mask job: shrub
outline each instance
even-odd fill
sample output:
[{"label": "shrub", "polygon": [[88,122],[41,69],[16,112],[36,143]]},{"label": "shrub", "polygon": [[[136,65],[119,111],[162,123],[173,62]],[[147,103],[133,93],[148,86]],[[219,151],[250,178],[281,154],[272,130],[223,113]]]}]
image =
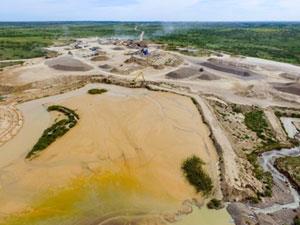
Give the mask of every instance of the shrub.
[{"label": "shrub", "polygon": [[90,89],[88,92],[88,94],[94,95],[106,93],[108,91],[105,89]]},{"label": "shrub", "polygon": [[188,180],[190,184],[194,186],[194,187],[197,192],[201,192],[205,195],[206,195],[210,194],[213,188],[212,180],[211,179],[206,173],[203,169],[202,166],[206,164],[202,160],[196,156],[192,156],[184,161],[182,167],[181,167],[187,180]]},{"label": "shrub", "polygon": [[215,199],[212,199],[208,204],[207,202],[207,207],[210,209],[222,209],[223,207],[222,201],[214,198]]},{"label": "shrub", "polygon": [[295,217],[294,221],[294,225],[300,225],[300,218],[299,217]]},{"label": "shrub", "polygon": [[27,154],[26,158],[28,159],[32,159],[36,154],[45,149],[51,144],[58,138],[61,137],[68,132],[70,128],[74,127],[77,123],[77,121],[79,118],[78,114],[77,114],[72,110],[62,106],[54,105],[53,106],[49,106],[47,110],[50,112],[51,111],[57,111],[62,113],[69,118],[63,119],[57,122],[50,127],[45,130],[42,135],[39,139],[37,143],[33,146],[32,150]]}]

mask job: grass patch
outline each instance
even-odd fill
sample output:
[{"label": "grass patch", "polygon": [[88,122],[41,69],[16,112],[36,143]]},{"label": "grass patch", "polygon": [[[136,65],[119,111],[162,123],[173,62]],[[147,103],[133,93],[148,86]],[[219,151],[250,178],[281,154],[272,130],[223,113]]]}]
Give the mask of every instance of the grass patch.
[{"label": "grass patch", "polygon": [[261,197],[270,197],[272,196],[273,178],[271,173],[269,172],[265,172],[258,162],[258,154],[255,152],[252,153],[248,155],[247,156],[248,161],[251,163],[254,169],[253,170],[255,177],[264,184],[264,192],[262,193],[257,193],[257,198],[259,201]]},{"label": "grass patch", "polygon": [[2,69],[6,67],[17,65],[21,65],[25,62],[23,61],[11,61],[9,62],[0,62],[0,69]]},{"label": "grass patch", "polygon": [[88,94],[95,95],[97,95],[102,94],[107,92],[107,90],[105,89],[90,89],[89,91],[88,89]]},{"label": "grass patch", "polygon": [[77,124],[79,117],[77,113],[76,113],[72,110],[62,106],[55,105],[53,106],[48,107],[48,112],[55,111],[57,111],[63,113],[66,117],[67,115],[67,119],[63,119],[57,122],[50,127],[45,130],[42,135],[29,153],[27,154],[26,159],[33,159],[39,153],[43,150],[45,149],[51,144],[58,138],[61,137]]},{"label": "grass patch", "polygon": [[300,218],[298,216],[294,218],[294,225],[300,225]]},{"label": "grass patch", "polygon": [[184,161],[181,168],[182,168],[184,175],[191,185],[193,185],[197,193],[201,192],[205,195],[209,195],[211,192],[213,188],[212,180],[211,179],[206,172],[202,168],[205,164],[200,158],[196,156],[192,156]]},{"label": "grass patch", "polygon": [[133,27],[138,26],[145,31],[145,38],[150,39],[156,42],[168,45],[170,50],[175,50],[179,47],[184,47],[188,46],[199,50],[196,52],[182,52],[188,54],[204,55],[211,52],[226,52],[232,55],[242,55],[282,61],[295,64],[300,64],[300,45],[299,41],[300,35],[300,28],[299,23],[286,22],[282,23],[266,22],[268,23],[254,22],[250,23],[246,22],[234,23],[206,23],[192,22],[188,23],[184,22],[173,23],[149,22],[145,23],[141,22],[46,22],[6,23],[0,23],[0,59],[20,59],[44,56],[48,54],[44,48],[57,42],[63,42],[77,38],[98,36],[101,37],[117,37],[136,38],[139,34]]},{"label": "grass patch", "polygon": [[252,110],[254,111],[247,112],[245,115],[245,124],[247,127],[249,129],[255,132],[259,138],[264,139],[266,138],[264,134],[266,130],[267,128],[268,130],[268,124],[265,118],[264,113],[262,110]]},{"label": "grass patch", "polygon": [[277,168],[281,171],[282,171],[290,177],[294,184],[295,183],[300,189],[300,157],[283,157],[285,158],[280,158],[276,160],[275,164]]}]

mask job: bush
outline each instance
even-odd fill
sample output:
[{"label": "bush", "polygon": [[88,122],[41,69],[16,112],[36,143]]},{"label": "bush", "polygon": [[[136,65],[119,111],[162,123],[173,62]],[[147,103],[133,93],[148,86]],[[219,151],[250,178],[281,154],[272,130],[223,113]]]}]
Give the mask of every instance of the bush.
[{"label": "bush", "polygon": [[300,218],[299,217],[295,217],[294,221],[294,225],[300,225]]},{"label": "bush", "polygon": [[88,94],[94,95],[106,93],[108,91],[105,89],[90,89],[88,92]]},{"label": "bush", "polygon": [[79,118],[78,114],[77,114],[72,110],[62,106],[54,105],[53,106],[49,106],[47,110],[50,111],[57,111],[62,113],[69,118],[63,119],[57,122],[50,127],[45,130],[42,135],[32,149],[27,155],[26,158],[28,159],[32,159],[36,154],[45,149],[51,144],[58,138],[61,137],[68,132],[70,128],[74,127],[77,123],[77,121]]},{"label": "bush", "polygon": [[210,194],[213,188],[212,180],[211,179],[206,173],[203,169],[202,166],[206,164],[202,160],[196,156],[192,156],[184,161],[182,167],[181,167],[187,180],[188,180],[190,184],[194,186],[197,192],[201,192],[205,195],[206,195]]},{"label": "bush", "polygon": [[261,138],[261,139],[265,139],[266,138],[264,134],[263,134],[268,127],[268,124],[264,116],[264,115],[263,111],[259,110],[255,110],[245,114],[245,125],[251,130],[255,132],[256,132],[257,136]]},{"label": "bush", "polygon": [[207,202],[207,207],[210,209],[215,209],[219,210],[217,209],[222,209],[223,207],[222,201],[214,198],[215,199],[212,199],[208,204]]}]

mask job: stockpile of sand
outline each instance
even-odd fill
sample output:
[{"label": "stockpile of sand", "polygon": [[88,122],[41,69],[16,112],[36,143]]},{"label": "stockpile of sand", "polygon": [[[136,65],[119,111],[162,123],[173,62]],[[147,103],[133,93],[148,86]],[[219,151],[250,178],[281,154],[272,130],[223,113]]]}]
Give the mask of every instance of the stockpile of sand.
[{"label": "stockpile of sand", "polygon": [[256,79],[263,78],[262,76],[256,73],[255,73],[249,69],[248,68],[249,68],[254,69],[250,66],[247,68],[244,68],[247,67],[243,64],[235,63],[212,58],[205,62],[199,64],[201,65],[208,68],[218,71],[226,73],[231,74],[242,79]]},{"label": "stockpile of sand", "polygon": [[106,70],[111,70],[113,67],[112,66],[107,64],[102,64],[104,65],[100,65],[99,68]]},{"label": "stockpile of sand", "polygon": [[206,71],[204,71],[204,73],[203,71],[199,77],[197,77],[197,79],[211,81],[215,80],[219,80],[221,78],[216,75],[211,73],[210,73]]},{"label": "stockpile of sand", "polygon": [[91,61],[105,61],[109,60],[109,56],[108,58],[106,55],[98,55],[100,56],[96,56],[92,58],[91,57]]},{"label": "stockpile of sand", "polygon": [[57,57],[57,58],[46,61],[45,64],[49,66],[49,67],[57,70],[68,71],[88,71],[94,68],[92,68],[92,67],[87,64],[86,64],[79,60],[72,57],[72,56],[67,55],[65,56]]},{"label": "stockpile of sand", "polygon": [[185,67],[171,72],[166,75],[166,78],[173,79],[186,79],[190,78],[195,79],[206,80],[208,81],[221,79],[219,77],[213,74],[202,69],[202,68],[200,69],[192,67]]},{"label": "stockpile of sand", "polygon": [[167,74],[166,76],[167,78],[176,79],[184,79],[189,78],[196,75],[199,75],[199,71],[195,68],[183,67],[185,68],[181,68],[175,71],[173,71]]},{"label": "stockpile of sand", "polygon": [[166,65],[167,66],[174,67],[181,65],[183,61],[180,57],[169,53],[159,51],[153,52],[148,56],[146,57],[138,56],[139,55],[133,56],[125,61],[125,63],[129,64],[132,63],[137,64],[143,66],[148,66],[152,67],[156,69],[164,69]]},{"label": "stockpile of sand", "polygon": [[112,48],[112,50],[119,51],[126,50],[122,47],[116,47]]}]

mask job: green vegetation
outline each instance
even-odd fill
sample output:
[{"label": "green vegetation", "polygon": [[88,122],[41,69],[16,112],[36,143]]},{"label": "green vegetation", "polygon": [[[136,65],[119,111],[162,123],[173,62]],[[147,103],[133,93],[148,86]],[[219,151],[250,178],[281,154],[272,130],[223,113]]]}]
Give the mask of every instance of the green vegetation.
[{"label": "green vegetation", "polygon": [[17,65],[21,65],[25,62],[23,61],[10,61],[6,62],[0,62],[0,70],[6,67]]},{"label": "green vegetation", "polygon": [[176,50],[180,47],[190,47],[196,49],[196,51],[181,51],[186,54],[201,55],[208,54],[212,51],[222,51],[234,55],[243,55],[269,59],[296,64],[300,64],[300,44],[298,40],[300,39],[300,23],[294,23],[290,22],[282,23],[269,22],[269,23],[257,22],[249,23],[245,22],[237,23],[204,23],[192,22],[188,23],[134,22],[56,22],[32,23],[0,23],[0,60],[7,59],[12,59],[29,58],[42,56],[46,56],[48,52],[43,49],[52,44],[71,41],[73,38],[94,36],[105,37],[118,37],[137,38],[140,33],[134,30],[135,26],[139,26],[145,33],[147,38],[163,44],[167,44],[169,50]]},{"label": "green vegetation", "polygon": [[265,118],[264,113],[262,110],[254,110],[245,114],[245,124],[248,128],[256,133],[259,138],[264,139],[266,138],[264,134],[265,130],[268,128],[268,124]]},{"label": "green vegetation", "polygon": [[89,93],[87,94],[96,95],[102,94],[107,92],[107,90],[105,89],[91,89],[87,92]]},{"label": "green vegetation", "polygon": [[[254,169],[253,171],[256,178],[261,181],[264,185],[264,192],[262,193],[257,193],[257,203],[259,201],[261,197],[270,197],[272,196],[273,178],[271,173],[269,172],[265,172],[258,162],[258,155],[255,151],[247,156],[248,161],[251,163]],[[255,203],[256,201],[251,201]]]},{"label": "green vegetation", "polygon": [[249,154],[247,156],[248,161],[252,164],[255,177],[259,180],[264,184],[264,193],[257,193],[257,200],[251,199],[254,203],[259,201],[261,197],[271,197],[272,195],[273,180],[271,172],[265,172],[260,165],[258,161],[258,157],[260,153],[282,147],[280,143],[275,138],[273,133],[269,127],[267,120],[263,111],[255,107],[254,109],[246,113],[245,114],[245,123],[246,127],[256,133],[258,137],[262,140],[262,143],[256,150]]},{"label": "green vegetation", "polygon": [[209,203],[208,201],[207,206],[209,209],[218,209],[216,210],[221,209],[224,207],[221,200],[215,199],[216,198],[212,199]]},{"label": "green vegetation", "polygon": [[211,179],[203,169],[202,166],[206,164],[197,156],[192,156],[184,161],[182,167],[181,167],[184,173],[184,175],[191,185],[193,185],[195,189],[197,192],[201,192],[205,195],[209,195],[211,192],[213,188],[212,180]]},{"label": "green vegetation", "polygon": [[300,27],[299,23],[294,24],[290,23],[282,24],[284,23],[211,23],[201,24],[194,23],[186,26],[175,27],[173,32],[166,35],[161,35],[158,39],[161,43],[165,43],[169,44],[169,48],[174,49],[178,46],[190,46],[202,49],[208,49],[216,51],[221,51],[229,53],[233,55],[242,55],[281,61],[296,64],[300,64],[300,45],[297,40],[300,38]]},{"label": "green vegetation", "polygon": [[272,130],[270,128],[264,113],[263,111],[257,108],[246,113],[245,114],[245,123],[246,127],[256,133],[258,137],[262,140],[262,143],[260,147],[258,147],[257,151],[259,152],[263,152],[276,149],[280,149],[284,147],[285,147],[277,141]]},{"label": "green vegetation", "polygon": [[275,164],[278,169],[286,174],[290,177],[294,184],[296,184],[299,188],[300,190],[300,157],[283,157],[285,158],[280,158],[276,160]]},{"label": "green vegetation", "polygon": [[35,157],[38,153],[45,149],[57,139],[65,134],[72,128],[76,125],[79,118],[78,114],[76,113],[72,110],[62,106],[55,105],[53,106],[48,107],[48,111],[57,111],[63,113],[67,118],[68,119],[63,119],[57,122],[50,127],[45,130],[42,135],[32,149],[27,155],[26,157],[27,159],[31,159]]},{"label": "green vegetation", "polygon": [[[278,118],[283,117],[289,117],[296,118],[300,118],[300,113],[292,112],[276,111],[275,114]],[[298,110],[296,109],[289,109],[292,110]]]},{"label": "green vegetation", "polygon": [[294,220],[294,225],[300,225],[300,218],[299,217],[295,217]]}]

